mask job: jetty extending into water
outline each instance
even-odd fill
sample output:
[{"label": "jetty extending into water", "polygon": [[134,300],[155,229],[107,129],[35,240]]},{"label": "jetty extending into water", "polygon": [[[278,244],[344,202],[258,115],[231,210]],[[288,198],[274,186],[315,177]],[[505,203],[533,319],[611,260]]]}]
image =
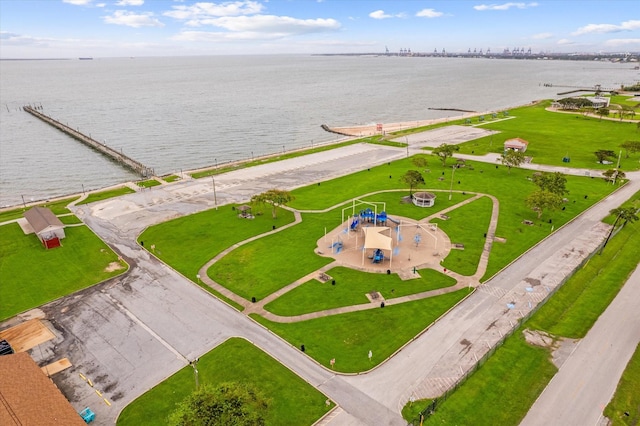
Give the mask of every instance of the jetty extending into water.
[{"label": "jetty extending into water", "polygon": [[86,145],[94,149],[104,155],[139,174],[144,178],[150,177],[154,175],[154,170],[133,159],[119,151],[109,147],[104,143],[98,141],[84,134],[79,131],[68,126],[37,110],[37,107],[29,106],[24,106],[23,110],[29,113],[54,127]]}]

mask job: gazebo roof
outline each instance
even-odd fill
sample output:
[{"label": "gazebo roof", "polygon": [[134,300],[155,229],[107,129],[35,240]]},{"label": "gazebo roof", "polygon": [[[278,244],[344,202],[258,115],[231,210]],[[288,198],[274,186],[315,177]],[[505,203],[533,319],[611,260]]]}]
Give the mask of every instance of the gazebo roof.
[{"label": "gazebo roof", "polygon": [[436,197],[436,195],[432,193],[428,192],[417,192],[412,195],[416,198],[424,200],[435,199]]},{"label": "gazebo roof", "polygon": [[242,211],[240,212],[244,212],[252,209],[251,208],[251,207],[247,205],[242,205],[238,207],[237,206],[237,210]]}]

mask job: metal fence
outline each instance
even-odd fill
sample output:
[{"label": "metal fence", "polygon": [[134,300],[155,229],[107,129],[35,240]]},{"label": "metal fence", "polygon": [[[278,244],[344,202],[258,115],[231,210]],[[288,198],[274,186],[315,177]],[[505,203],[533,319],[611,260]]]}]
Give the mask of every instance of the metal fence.
[{"label": "metal fence", "polygon": [[[519,319],[512,329],[498,340],[478,361],[457,380],[454,385],[438,397],[433,399],[431,403],[426,408],[421,411],[419,415],[407,424],[414,426],[420,426],[422,422],[434,414],[438,407],[452,395],[472,375],[494,354],[496,350],[502,346],[508,338],[521,328],[523,324],[547,302],[557,291],[570,278],[588,262],[592,257],[602,249],[606,241],[604,239],[597,248],[578,264],[568,275],[564,277],[556,287],[546,295],[546,297],[525,315]],[[620,226],[612,233],[611,237],[615,236],[624,226]]]}]

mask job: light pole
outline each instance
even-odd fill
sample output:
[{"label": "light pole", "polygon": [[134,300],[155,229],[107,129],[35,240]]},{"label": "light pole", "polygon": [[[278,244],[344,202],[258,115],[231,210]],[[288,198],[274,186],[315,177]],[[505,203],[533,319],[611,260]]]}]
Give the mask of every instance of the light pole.
[{"label": "light pole", "polygon": [[82,185],[81,183],[82,187],[83,195],[85,195],[85,190],[83,182]]},{"label": "light pole", "polygon": [[217,170],[218,165],[217,162],[217,158],[214,159],[215,163],[215,167]]},{"label": "light pole", "polygon": [[199,359],[200,358],[195,358],[194,360],[190,362],[190,365],[193,367],[194,371],[194,375],[195,381],[196,391],[199,390],[199,379],[197,367],[197,363]]},{"label": "light pole", "polygon": [[457,167],[458,166],[454,165],[452,167],[452,173],[450,189],[449,198],[449,202],[452,198],[452,191],[454,178],[454,174],[455,170]]},{"label": "light pole", "polygon": [[214,203],[216,210],[218,210],[217,201],[216,189],[214,176],[212,176],[213,191],[214,195]]},{"label": "light pole", "polygon": [[24,195],[21,195],[23,203],[24,208],[26,209],[26,204],[24,199]]}]

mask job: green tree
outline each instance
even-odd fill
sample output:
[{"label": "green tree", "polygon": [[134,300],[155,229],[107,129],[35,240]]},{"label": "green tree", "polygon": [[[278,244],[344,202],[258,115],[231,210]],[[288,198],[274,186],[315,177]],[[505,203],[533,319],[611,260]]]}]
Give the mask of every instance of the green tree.
[{"label": "green tree", "polygon": [[441,160],[444,167],[448,158],[453,156],[453,153],[459,150],[459,146],[455,145],[451,145],[444,143],[439,146],[433,149],[431,152],[441,158]]},{"label": "green tree", "polygon": [[619,146],[625,150],[625,158],[629,158],[630,154],[633,154],[637,152],[640,152],[640,141],[626,141]]},{"label": "green tree", "polygon": [[399,179],[410,188],[410,197],[412,197],[413,189],[421,185],[425,184],[424,178],[421,173],[415,170],[409,170]]},{"label": "green tree", "polygon": [[624,179],[627,175],[622,171],[618,169],[610,169],[602,173],[605,179],[606,180],[615,182],[615,180],[620,179]]},{"label": "green tree", "polygon": [[602,247],[599,252],[601,255],[604,248],[607,244],[620,219],[624,220],[623,227],[629,222],[633,223],[639,219],[637,215],[637,210],[633,207],[618,207],[618,208],[610,210],[610,214],[615,215],[616,219],[611,229],[606,238]]},{"label": "green tree", "polygon": [[426,158],[426,157],[419,155],[413,157],[411,161],[413,165],[419,168],[423,168],[428,166],[428,162]]},{"label": "green tree", "polygon": [[265,426],[265,417],[268,410],[269,402],[258,392],[252,387],[245,384],[231,383],[224,383],[215,387],[208,385],[204,385],[198,390],[194,392],[178,405],[176,409],[169,417],[169,426]]},{"label": "green tree", "polygon": [[607,160],[610,159],[615,158],[616,155],[614,151],[610,150],[599,150],[593,153],[597,156],[597,158],[599,163],[602,164]]},{"label": "green tree", "polygon": [[533,182],[543,191],[546,191],[562,196],[569,192],[566,188],[566,184],[567,180],[564,174],[558,172],[553,173],[535,173],[532,178]]},{"label": "green tree", "polygon": [[599,121],[601,121],[603,116],[609,116],[610,110],[607,108],[602,107],[597,110],[597,114],[600,116]]},{"label": "green tree", "polygon": [[525,199],[525,202],[529,208],[536,212],[539,219],[545,211],[552,210],[557,210],[563,205],[563,196],[544,190],[536,190]]},{"label": "green tree", "polygon": [[508,170],[508,174],[510,174],[510,169],[513,167],[518,167],[525,162],[526,157],[523,152],[518,151],[509,149],[504,152],[501,157],[501,161],[503,165],[507,166]]},{"label": "green tree", "polygon": [[295,199],[288,191],[276,189],[272,189],[263,193],[255,195],[251,198],[251,202],[260,204],[269,203],[272,205],[272,216],[274,219],[277,218],[277,207],[286,205],[289,202]]}]

